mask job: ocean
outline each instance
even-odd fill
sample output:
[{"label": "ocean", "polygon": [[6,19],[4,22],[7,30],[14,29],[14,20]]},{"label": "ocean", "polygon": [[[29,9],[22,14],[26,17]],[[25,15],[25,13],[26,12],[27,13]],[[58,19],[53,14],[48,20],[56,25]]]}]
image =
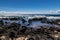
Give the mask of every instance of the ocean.
[{"label": "ocean", "polygon": [[56,16],[60,17],[60,14],[21,14],[25,16],[27,15],[32,16],[36,16],[34,15],[39,16]]}]

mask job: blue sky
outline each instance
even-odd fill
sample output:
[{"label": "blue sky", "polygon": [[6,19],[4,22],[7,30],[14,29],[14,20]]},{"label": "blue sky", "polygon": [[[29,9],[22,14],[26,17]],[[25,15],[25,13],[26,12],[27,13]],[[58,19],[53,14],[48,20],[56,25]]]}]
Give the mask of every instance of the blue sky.
[{"label": "blue sky", "polygon": [[26,12],[30,12],[41,11],[45,11],[54,10],[52,11],[60,10],[60,0],[0,0],[0,11],[13,11],[11,12],[15,11]]},{"label": "blue sky", "polygon": [[60,9],[60,0],[0,0],[0,10],[12,11],[10,10],[14,11],[18,10],[19,11],[27,11],[30,10],[28,11],[34,10],[32,11],[40,10],[44,10],[42,11],[47,10],[55,10]]}]

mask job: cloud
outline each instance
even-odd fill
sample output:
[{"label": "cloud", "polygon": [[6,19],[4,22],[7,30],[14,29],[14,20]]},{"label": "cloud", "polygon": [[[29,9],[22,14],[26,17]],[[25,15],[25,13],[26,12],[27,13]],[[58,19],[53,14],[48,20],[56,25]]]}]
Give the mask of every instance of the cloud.
[{"label": "cloud", "polygon": [[58,13],[60,13],[60,10],[55,11]]},{"label": "cloud", "polygon": [[19,16],[21,14],[59,14],[60,12],[60,10],[50,10],[48,11],[39,11],[27,12],[21,12],[17,11],[13,12],[1,11],[0,10],[0,15],[9,16]]}]

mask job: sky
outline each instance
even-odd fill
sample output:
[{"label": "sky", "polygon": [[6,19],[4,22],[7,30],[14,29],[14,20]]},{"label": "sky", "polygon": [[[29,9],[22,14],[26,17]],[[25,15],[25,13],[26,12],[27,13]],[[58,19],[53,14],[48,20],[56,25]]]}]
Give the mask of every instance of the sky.
[{"label": "sky", "polygon": [[60,12],[60,0],[0,0],[0,14],[4,13],[5,14],[47,14],[45,13],[50,14],[50,13],[53,14],[51,13],[55,14],[59,14]]}]

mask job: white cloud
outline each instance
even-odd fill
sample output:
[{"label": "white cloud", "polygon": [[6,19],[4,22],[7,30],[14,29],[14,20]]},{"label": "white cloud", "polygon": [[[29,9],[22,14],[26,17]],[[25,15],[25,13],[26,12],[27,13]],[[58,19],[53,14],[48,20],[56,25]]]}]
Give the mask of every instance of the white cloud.
[{"label": "white cloud", "polygon": [[60,10],[55,11],[58,13],[60,13]]},{"label": "white cloud", "polygon": [[17,14],[17,16],[21,14],[59,14],[60,12],[60,10],[50,10],[48,11],[37,11],[33,12],[35,11],[31,12],[19,12],[17,11],[13,12],[1,11],[0,10],[0,15],[9,16],[16,16]]}]

